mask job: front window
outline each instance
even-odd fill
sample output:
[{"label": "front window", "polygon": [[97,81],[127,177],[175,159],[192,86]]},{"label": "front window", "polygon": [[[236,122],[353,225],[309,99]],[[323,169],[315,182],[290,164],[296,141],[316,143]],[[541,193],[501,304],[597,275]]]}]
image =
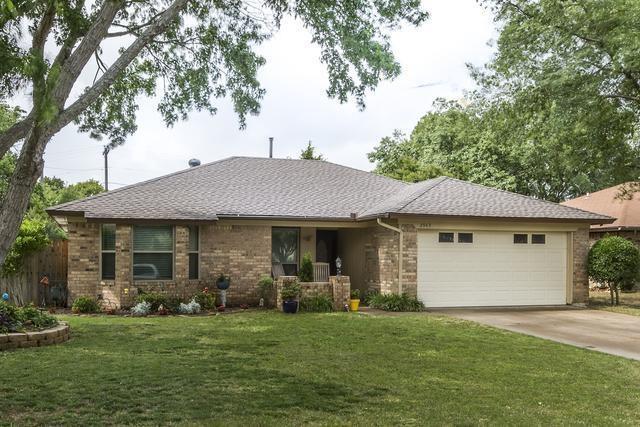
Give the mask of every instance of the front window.
[{"label": "front window", "polygon": [[116,229],[115,224],[103,224],[101,228],[101,278],[104,280],[115,280],[115,251]]},{"label": "front window", "polygon": [[285,275],[297,275],[297,268],[299,256],[299,228],[278,228],[274,227],[272,230],[272,263],[282,265]]},{"label": "front window", "polygon": [[137,280],[169,280],[173,278],[173,261],[174,235],[172,226],[139,226],[135,225],[133,229],[133,278]]},{"label": "front window", "polygon": [[189,245],[188,249],[189,253],[189,279],[199,279],[199,226],[189,226]]}]

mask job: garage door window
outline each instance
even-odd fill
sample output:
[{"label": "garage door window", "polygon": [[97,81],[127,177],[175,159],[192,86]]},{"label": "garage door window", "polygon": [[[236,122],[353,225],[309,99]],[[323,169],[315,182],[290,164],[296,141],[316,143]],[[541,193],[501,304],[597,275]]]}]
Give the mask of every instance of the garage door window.
[{"label": "garage door window", "polygon": [[437,240],[441,243],[453,243],[454,241],[454,233],[444,232],[440,232],[439,235],[439,240]]},{"label": "garage door window", "polygon": [[458,233],[458,243],[473,243],[473,233]]},{"label": "garage door window", "polygon": [[526,234],[514,234],[513,237],[514,244],[527,244],[528,242],[528,235]]},{"label": "garage door window", "polygon": [[545,244],[546,242],[546,238],[545,234],[532,234],[531,239],[532,244]]}]

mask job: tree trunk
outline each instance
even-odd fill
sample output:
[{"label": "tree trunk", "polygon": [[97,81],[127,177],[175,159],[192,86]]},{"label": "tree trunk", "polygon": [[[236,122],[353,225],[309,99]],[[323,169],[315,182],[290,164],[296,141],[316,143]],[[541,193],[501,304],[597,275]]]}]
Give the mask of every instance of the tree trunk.
[{"label": "tree trunk", "polygon": [[619,305],[619,287],[617,284],[615,287],[615,292],[616,302],[615,304],[616,306]]},{"label": "tree trunk", "polygon": [[615,305],[614,300],[614,289],[612,284],[610,282],[608,286],[610,291],[611,306],[613,306]]},{"label": "tree trunk", "polygon": [[2,265],[18,233],[24,215],[28,207],[31,194],[42,172],[44,148],[51,137],[50,132],[44,132],[42,128],[33,127],[26,139],[17,162],[15,170],[11,178],[8,190],[3,200],[0,209],[0,265]]}]

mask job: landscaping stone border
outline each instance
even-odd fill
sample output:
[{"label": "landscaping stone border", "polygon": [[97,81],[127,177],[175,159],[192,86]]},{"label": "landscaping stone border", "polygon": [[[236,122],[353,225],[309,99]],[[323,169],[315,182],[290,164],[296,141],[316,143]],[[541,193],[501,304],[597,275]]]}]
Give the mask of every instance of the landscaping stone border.
[{"label": "landscaping stone border", "polygon": [[0,351],[19,348],[37,347],[58,344],[68,341],[70,337],[70,329],[68,324],[62,322],[57,326],[46,330],[30,332],[18,333],[0,334]]}]

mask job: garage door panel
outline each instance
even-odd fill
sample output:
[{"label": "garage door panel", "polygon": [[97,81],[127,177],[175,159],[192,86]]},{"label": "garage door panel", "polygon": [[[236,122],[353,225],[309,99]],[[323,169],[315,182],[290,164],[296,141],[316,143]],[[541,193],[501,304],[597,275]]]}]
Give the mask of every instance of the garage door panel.
[{"label": "garage door panel", "polygon": [[418,297],[428,306],[432,307],[564,304],[566,300],[566,233],[557,232],[539,233],[545,234],[546,244],[531,244],[531,232],[521,232],[529,235],[528,244],[513,244],[513,232],[474,232],[473,244],[457,243],[457,236],[453,243],[438,243],[438,231],[426,231],[418,233]]}]

